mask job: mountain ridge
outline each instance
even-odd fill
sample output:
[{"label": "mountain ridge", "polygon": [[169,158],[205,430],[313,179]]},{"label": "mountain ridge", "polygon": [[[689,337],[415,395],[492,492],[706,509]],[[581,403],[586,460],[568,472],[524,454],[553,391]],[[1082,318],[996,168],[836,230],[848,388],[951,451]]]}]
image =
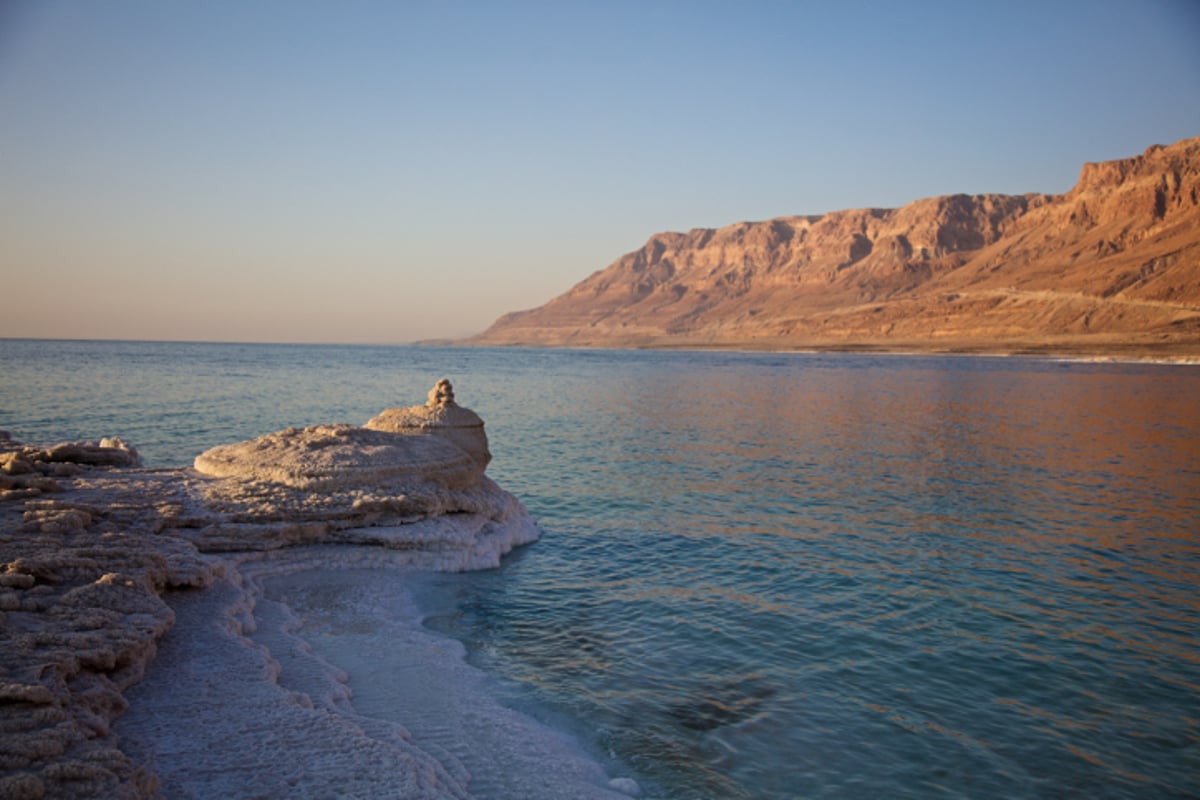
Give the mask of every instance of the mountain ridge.
[{"label": "mountain ridge", "polygon": [[865,208],[655,234],[644,244],[538,308],[508,313],[467,343],[583,347],[734,347],[780,349],[851,349],[1013,352],[1115,352],[1130,350],[1200,355],[1200,140],[1197,136],[1120,160],[1084,164],[1075,187],[1061,195],[958,194],[920,199],[894,209]]}]

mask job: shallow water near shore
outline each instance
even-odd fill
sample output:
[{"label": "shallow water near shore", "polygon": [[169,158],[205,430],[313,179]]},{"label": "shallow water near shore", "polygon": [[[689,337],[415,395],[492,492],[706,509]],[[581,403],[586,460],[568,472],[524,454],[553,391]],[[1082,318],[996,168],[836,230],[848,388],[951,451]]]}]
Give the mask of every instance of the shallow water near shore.
[{"label": "shallow water near shore", "polygon": [[0,427],[31,443],[119,435],[139,447],[148,466],[181,465],[209,446],[318,422],[363,422],[386,406],[420,402],[437,377],[451,377],[461,402],[484,417],[495,459],[488,473],[527,504],[547,534],[491,572],[407,578],[431,631],[463,641],[468,661],[494,677],[492,688],[505,703],[575,736],[616,774],[636,776],[650,796],[664,798],[912,797],[1188,797],[1200,780],[1200,367],[995,358],[373,347],[0,341]]}]

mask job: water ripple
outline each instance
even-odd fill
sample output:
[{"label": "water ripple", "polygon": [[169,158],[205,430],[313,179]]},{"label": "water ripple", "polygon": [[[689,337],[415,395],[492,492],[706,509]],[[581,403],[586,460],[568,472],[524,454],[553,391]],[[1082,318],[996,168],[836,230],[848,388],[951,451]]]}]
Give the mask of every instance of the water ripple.
[{"label": "water ripple", "polygon": [[494,572],[436,578],[428,588],[429,625],[463,639],[476,663],[504,678],[508,701],[553,718],[632,771],[659,798],[1006,797],[1173,798],[1194,796],[1200,781],[1200,440],[1200,369],[1131,365],[1067,365],[1021,360],[729,354],[0,342],[0,425],[32,441],[120,433],[142,448],[151,464],[185,463],[206,446],[295,424],[364,420],[384,406],[417,401],[443,373],[457,379],[460,398],[487,419],[495,478],[524,499],[549,533]]}]

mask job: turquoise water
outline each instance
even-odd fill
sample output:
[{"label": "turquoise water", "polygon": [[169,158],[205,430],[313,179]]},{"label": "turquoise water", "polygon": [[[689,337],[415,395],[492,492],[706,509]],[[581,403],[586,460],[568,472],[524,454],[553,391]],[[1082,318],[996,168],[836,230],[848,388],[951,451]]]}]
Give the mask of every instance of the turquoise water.
[{"label": "turquoise water", "polygon": [[488,473],[524,500],[548,534],[495,571],[429,578],[421,591],[431,627],[466,641],[474,663],[497,676],[506,701],[575,733],[659,798],[921,797],[1195,797],[1200,774],[1200,367],[1088,364],[1012,359],[426,348],[0,341],[0,425],[20,440],[43,442],[119,434],[139,447],[148,466],[184,465],[207,446],[325,420],[361,423],[386,406],[420,402],[437,377],[451,377],[460,401],[485,417],[495,458]]}]

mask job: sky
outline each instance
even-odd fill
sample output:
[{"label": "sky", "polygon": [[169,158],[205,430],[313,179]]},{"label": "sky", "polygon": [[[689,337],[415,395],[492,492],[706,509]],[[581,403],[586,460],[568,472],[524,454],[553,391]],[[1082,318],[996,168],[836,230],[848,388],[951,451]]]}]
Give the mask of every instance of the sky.
[{"label": "sky", "polygon": [[1085,162],[1121,158],[1200,133],[1200,0],[1050,0],[998,2],[653,2],[378,2],[90,0],[0,0],[0,337],[287,342],[399,343],[476,334],[505,312],[541,305],[660,232],[859,207],[895,207],[922,197],[955,193],[1065,193]]}]

